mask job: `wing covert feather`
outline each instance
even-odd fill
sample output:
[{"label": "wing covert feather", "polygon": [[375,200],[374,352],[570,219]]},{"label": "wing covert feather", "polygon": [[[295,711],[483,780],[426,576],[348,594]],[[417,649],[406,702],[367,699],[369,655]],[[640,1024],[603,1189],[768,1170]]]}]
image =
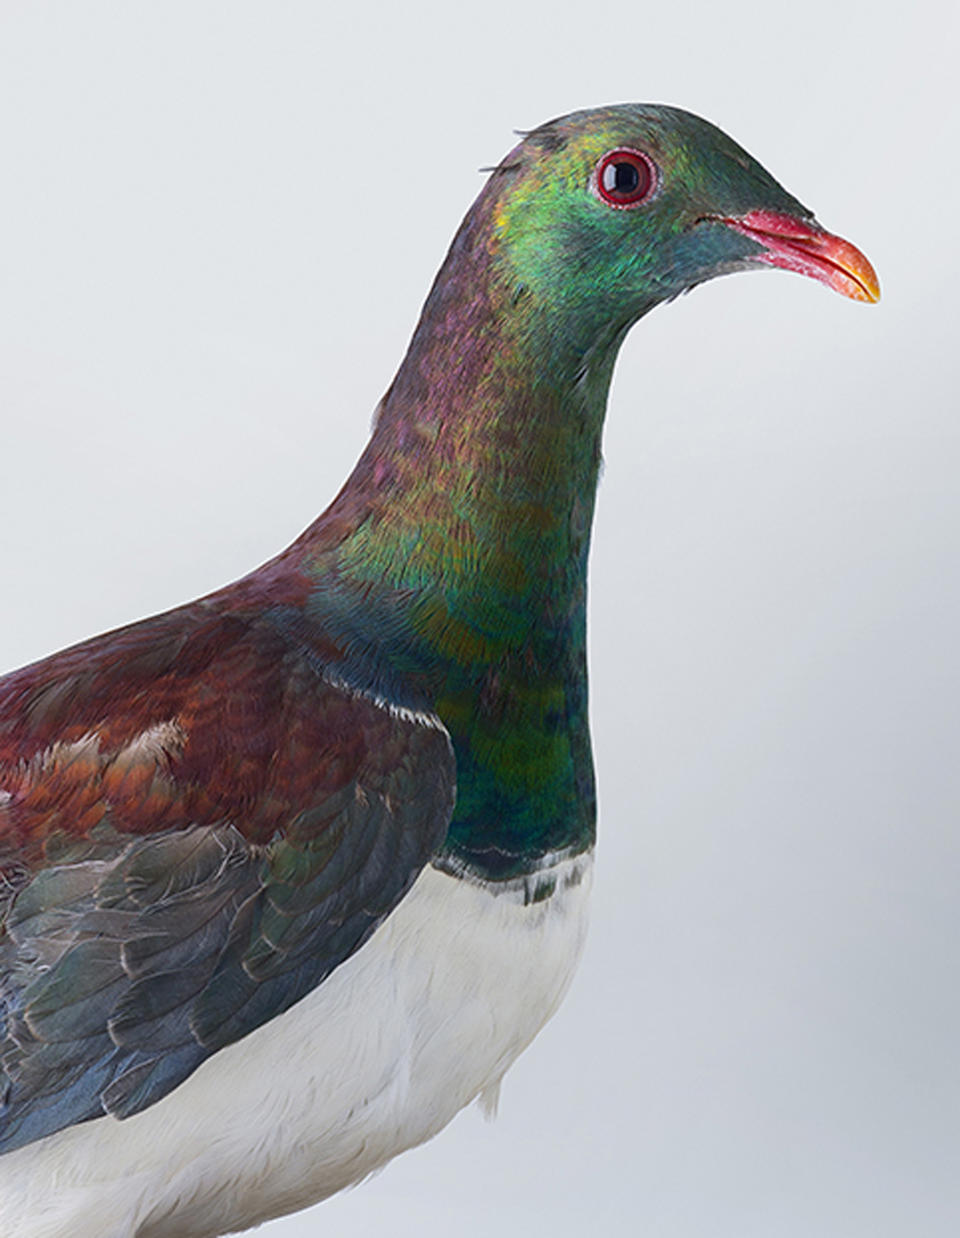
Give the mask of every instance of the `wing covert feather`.
[{"label": "wing covert feather", "polygon": [[198,604],[84,645],[0,681],[0,1153],[106,1112],[122,1118],[147,1107],[182,1082],[205,1058],[290,1008],[359,947],[405,894],[445,836],[453,804],[455,773],[450,740],[443,728],[327,680],[316,660],[262,620],[218,617]]}]

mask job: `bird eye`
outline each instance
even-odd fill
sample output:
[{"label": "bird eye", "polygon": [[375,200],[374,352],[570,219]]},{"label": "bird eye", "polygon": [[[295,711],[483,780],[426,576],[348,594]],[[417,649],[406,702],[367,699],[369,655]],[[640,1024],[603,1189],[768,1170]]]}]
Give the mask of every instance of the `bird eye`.
[{"label": "bird eye", "polygon": [[614,208],[623,209],[635,207],[647,199],[655,188],[657,181],[656,170],[651,160],[641,152],[627,148],[620,148],[609,152],[598,162],[594,178],[595,194],[603,201]]}]

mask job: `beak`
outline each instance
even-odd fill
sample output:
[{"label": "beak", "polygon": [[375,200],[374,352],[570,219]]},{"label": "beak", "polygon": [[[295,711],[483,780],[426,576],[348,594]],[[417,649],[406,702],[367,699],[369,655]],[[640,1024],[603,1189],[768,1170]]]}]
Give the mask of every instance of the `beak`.
[{"label": "beak", "polygon": [[879,282],[873,267],[864,254],[848,241],[827,232],[815,224],[789,216],[756,209],[741,217],[721,218],[717,221],[757,242],[763,249],[751,260],[800,273],[819,280],[834,290],[852,299],[871,303],[880,300]]}]

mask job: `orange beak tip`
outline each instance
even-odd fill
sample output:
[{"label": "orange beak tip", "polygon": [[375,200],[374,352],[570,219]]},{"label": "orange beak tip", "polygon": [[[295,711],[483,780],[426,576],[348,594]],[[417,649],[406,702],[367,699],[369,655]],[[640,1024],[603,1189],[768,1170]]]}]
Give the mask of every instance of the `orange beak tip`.
[{"label": "orange beak tip", "polygon": [[723,219],[725,224],[763,246],[755,261],[796,272],[816,279],[850,299],[867,303],[877,303],[881,296],[879,282],[875,269],[863,253],[851,243],[826,231],[810,221],[758,209],[742,217]]}]

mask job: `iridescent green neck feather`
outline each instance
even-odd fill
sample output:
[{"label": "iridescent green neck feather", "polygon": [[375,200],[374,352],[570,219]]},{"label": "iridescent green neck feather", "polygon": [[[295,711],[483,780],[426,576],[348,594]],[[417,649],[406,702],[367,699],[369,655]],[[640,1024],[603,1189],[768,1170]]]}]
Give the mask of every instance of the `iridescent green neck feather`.
[{"label": "iridescent green neck feather", "polygon": [[[430,296],[406,361],[383,402],[371,443],[331,514],[350,512],[351,531],[335,549],[336,571],[350,597],[388,596],[390,608],[401,602],[408,639],[390,662],[439,714],[453,737],[458,763],[458,807],[449,833],[448,858],[491,876],[513,876],[549,852],[587,847],[593,838],[595,806],[587,715],[585,640],[586,571],[604,410],[619,334],[573,336],[562,314],[526,289],[495,217],[501,202],[495,180],[463,226]],[[329,571],[331,552],[325,547],[316,561],[321,577]]]},{"label": "iridescent green neck feather", "polygon": [[[449,833],[448,858],[491,876],[511,876],[533,865],[546,852],[587,847],[593,838],[595,806],[587,715],[585,640],[586,570],[607,391],[622,330],[572,332],[569,312],[529,289],[510,242],[510,219],[504,208],[515,178],[509,170],[492,180],[460,230],[426,304],[406,360],[382,403],[371,442],[342,493],[313,534],[316,580],[339,582],[338,605],[350,603],[343,621],[355,629],[363,607],[373,607],[359,622],[363,630],[383,632],[402,613],[404,638],[377,650],[379,689],[392,700],[406,691],[437,711],[452,735],[458,763],[458,807]],[[328,624],[329,589],[321,587],[317,602]]]}]

